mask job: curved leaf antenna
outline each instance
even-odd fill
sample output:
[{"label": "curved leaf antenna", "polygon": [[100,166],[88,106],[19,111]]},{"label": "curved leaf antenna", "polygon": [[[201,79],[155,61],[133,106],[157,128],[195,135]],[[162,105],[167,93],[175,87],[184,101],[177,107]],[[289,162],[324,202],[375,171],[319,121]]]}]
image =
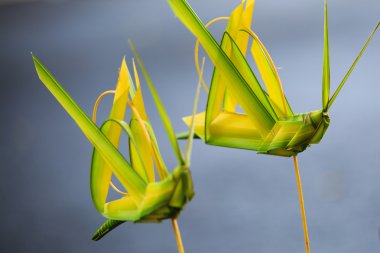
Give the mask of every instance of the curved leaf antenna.
[{"label": "curved leaf antenna", "polygon": [[[200,43],[198,39],[195,44],[194,51],[194,58],[196,70],[198,75],[201,80],[203,87],[207,94],[209,93],[209,89],[203,78],[203,77],[201,74],[201,68],[199,62],[199,47]],[[205,28],[207,28],[213,24],[218,22],[221,21],[229,20],[229,17],[218,17],[208,22],[205,26]]]},{"label": "curved leaf antenna", "polygon": [[202,65],[199,80],[197,87],[196,95],[194,101],[191,124],[190,130],[190,134],[189,134],[186,148],[185,155],[185,161],[188,167],[189,165],[190,167],[191,150],[192,152],[193,137],[195,129],[195,116],[199,99],[200,92],[202,79],[205,63],[205,58],[204,56],[202,60]]},{"label": "curved leaf antenna", "polygon": [[95,103],[93,109],[92,117],[92,121],[96,124],[97,116],[98,107],[102,99],[107,95],[111,94],[115,94],[117,92],[114,90],[109,90],[107,91],[106,91],[101,94],[100,94]]},{"label": "curved leaf antenna", "polygon": [[[101,101],[106,95],[114,94],[117,92],[114,90],[110,90],[106,91],[101,94],[100,94],[95,103],[93,109],[92,117],[92,121],[96,124],[97,115],[98,107]],[[127,193],[122,191],[115,186],[111,180],[110,184],[113,189],[118,193],[122,195],[126,195]]]},{"label": "curved leaf antenna", "polygon": [[282,115],[286,116],[292,116],[293,114],[292,110],[285,96],[280,78],[279,77],[277,70],[271,57],[267,50],[257,35],[248,27],[242,30],[250,35],[253,39],[251,50],[251,54],[255,61],[264,83],[267,89],[271,102],[275,104],[274,108],[278,108],[282,111],[275,110],[278,115],[284,114]]}]

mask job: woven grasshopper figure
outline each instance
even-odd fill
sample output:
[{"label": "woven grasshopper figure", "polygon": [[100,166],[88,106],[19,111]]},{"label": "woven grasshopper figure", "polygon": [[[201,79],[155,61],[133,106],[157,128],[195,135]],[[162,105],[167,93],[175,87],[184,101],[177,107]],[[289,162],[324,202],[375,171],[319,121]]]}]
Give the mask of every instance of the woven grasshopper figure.
[{"label": "woven grasshopper figure", "polygon": [[[294,114],[285,96],[277,70],[268,52],[259,38],[250,28],[254,6],[254,0],[244,0],[232,13],[230,17],[217,18],[204,25],[185,0],[167,0],[176,15],[182,22],[197,38],[195,49],[195,58],[198,74],[202,76],[199,70],[198,57],[198,47],[200,43],[215,66],[211,82],[210,88],[202,81],[208,94],[206,111],[196,115],[195,131],[196,135],[208,144],[213,145],[253,150],[260,154],[267,154],[288,157],[293,156],[297,179],[304,230],[306,251],[309,252],[309,244],[301,183],[298,166],[297,154],[303,151],[312,144],[320,143],[330,123],[328,111],[378,28],[380,23],[375,28],[349,70],[332,96],[330,98],[330,76],[327,1],[325,1],[324,14],[324,53],[322,87],[322,109],[300,114]],[[226,30],[219,44],[209,32],[206,27],[220,20],[229,20]],[[250,36],[252,40],[250,51],[267,90],[261,86],[253,71],[247,62],[246,56]],[[238,104],[245,113],[238,113],[236,109]],[[191,116],[183,119],[190,126]],[[182,138],[189,135],[185,133],[177,137]]]},{"label": "woven grasshopper figure", "polygon": [[[302,152],[312,144],[319,143],[327,129],[330,121],[328,111],[380,24],[378,24],[341,83],[330,99],[330,78],[328,38],[327,2],[325,3],[324,48],[324,56],[322,94],[322,109],[300,114],[294,114],[284,94],[281,82],[275,66],[268,52],[258,37],[250,28],[254,4],[254,0],[243,1],[229,17],[216,18],[204,27],[185,0],[168,0],[174,11],[179,18],[194,34],[198,39],[194,56],[197,60],[198,42],[202,44],[206,52],[214,64],[215,68],[211,82],[206,111],[196,115],[195,133],[208,144],[254,150],[261,154],[269,154],[290,157]],[[220,46],[206,29],[210,24],[223,19],[230,20]],[[266,88],[267,92],[262,87],[247,62],[245,55],[248,48],[249,36],[254,40],[250,49]],[[246,114],[236,112],[236,104],[240,105]],[[184,121],[190,126],[191,117],[187,117]]]},{"label": "woven grasshopper figure", "polygon": [[[183,156],[176,138],[171,122],[139,56],[131,42],[132,49],[144,75],[157,107],[179,164],[170,174],[161,156],[155,135],[145,110],[139,78],[136,66],[133,61],[134,82],[124,59],[122,63],[116,89],[102,93],[94,106],[93,118],[95,122],[98,104],[103,97],[108,94],[114,94],[114,101],[109,118],[98,128],[87,116],[35,56],[33,58],[38,75],[41,80],[76,123],[94,147],[91,169],[91,193],[93,202],[97,210],[108,219],[94,235],[93,240],[98,240],[117,226],[127,221],[134,222],[159,222],[165,219],[171,219],[179,248],[179,252],[184,252],[176,218],[184,207],[194,196],[191,172],[189,168],[192,143],[193,139],[189,138],[185,155]],[[125,159],[118,149],[119,141],[123,131],[129,136],[130,163]],[[107,202],[110,186],[122,196],[118,199]],[[113,174],[128,192],[120,191],[110,180]],[[127,106],[131,107],[131,116],[128,124],[124,121]],[[199,83],[193,114],[195,114],[200,87]],[[155,168],[160,179],[155,178]]]}]

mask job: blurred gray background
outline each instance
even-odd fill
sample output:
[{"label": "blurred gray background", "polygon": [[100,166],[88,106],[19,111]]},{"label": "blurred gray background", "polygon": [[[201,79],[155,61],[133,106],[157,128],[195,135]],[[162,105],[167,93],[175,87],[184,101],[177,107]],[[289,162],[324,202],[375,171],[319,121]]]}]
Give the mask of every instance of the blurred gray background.
[{"label": "blurred gray background", "polygon": [[[176,246],[169,221],[158,224],[125,224],[99,242],[90,241],[91,235],[105,219],[94,210],[89,191],[89,167],[92,147],[73,122],[37,78],[29,52],[36,54],[89,115],[98,94],[114,87],[122,57],[126,55],[130,63],[131,55],[127,42],[128,38],[133,39],[164,102],[177,132],[186,130],[180,118],[190,113],[197,79],[193,63],[192,53],[194,38],[174,16],[165,0],[159,1],[116,0],[100,1],[20,1],[0,1],[0,79],[1,83],[0,104],[1,127],[0,210],[0,252],[176,252]],[[300,155],[300,163],[312,252],[334,253],[380,252],[379,228],[380,224],[380,158],[379,153],[380,35],[378,33],[330,111],[331,125],[323,141]],[[194,147],[192,167],[197,195],[183,213],[179,221],[187,252],[304,252],[303,237],[294,171],[291,159],[257,155],[253,151],[238,150],[208,146],[197,140]],[[323,0],[302,1],[256,0],[253,27],[267,47],[278,67],[288,99],[296,113],[319,109],[321,102],[321,83],[323,16]],[[380,19],[380,2],[376,0],[330,0],[330,19],[331,71],[333,90],[338,84],[374,26]],[[188,0],[204,22],[217,16],[228,15],[240,1],[202,0]],[[177,165],[148,91],[144,85],[143,90],[150,117],[156,130],[165,159],[171,168]],[[103,105],[99,117],[105,117],[111,102],[109,98]],[[219,24],[210,29],[219,38],[224,24]],[[200,107],[203,111],[207,97],[203,92]],[[207,62],[207,79],[211,74],[211,63]]]}]

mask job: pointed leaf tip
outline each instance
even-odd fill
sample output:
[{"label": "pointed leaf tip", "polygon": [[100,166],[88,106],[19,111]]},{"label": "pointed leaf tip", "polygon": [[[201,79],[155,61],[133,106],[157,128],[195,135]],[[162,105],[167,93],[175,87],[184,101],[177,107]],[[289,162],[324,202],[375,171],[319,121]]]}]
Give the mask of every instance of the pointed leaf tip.
[{"label": "pointed leaf tip", "polygon": [[330,93],[330,61],[329,46],[329,42],[328,21],[328,9],[327,0],[325,0],[324,5],[324,40],[323,61],[323,68],[322,89],[322,103],[323,109],[327,110]]}]

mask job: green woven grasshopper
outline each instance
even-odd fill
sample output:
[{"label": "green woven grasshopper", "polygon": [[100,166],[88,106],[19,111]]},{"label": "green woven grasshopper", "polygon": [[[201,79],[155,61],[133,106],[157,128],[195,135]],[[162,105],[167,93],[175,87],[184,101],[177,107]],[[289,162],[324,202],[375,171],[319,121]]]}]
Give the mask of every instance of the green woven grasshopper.
[{"label": "green woven grasshopper", "polygon": [[[191,172],[189,168],[192,143],[193,139],[189,138],[185,155],[183,156],[175,136],[173,128],[161,101],[151,81],[143,64],[132,43],[130,44],[144,75],[157,107],[179,164],[170,174],[161,156],[154,132],[145,111],[140,82],[135,63],[133,61],[134,82],[124,59],[122,63],[116,90],[104,92],[97,100],[94,109],[93,118],[95,122],[97,108],[100,101],[106,94],[114,94],[114,101],[109,117],[99,128],[94,124],[35,56],[33,58],[38,75],[41,80],[76,123],[94,147],[91,169],[91,193],[93,202],[96,208],[108,221],[103,224],[94,235],[93,240],[98,240],[114,228],[126,221],[135,222],[159,222],[165,219],[172,219],[180,253],[184,251],[176,220],[181,210],[194,196]],[[125,159],[118,149],[119,141],[123,131],[129,136],[129,149],[130,163]],[[107,202],[110,186],[114,188],[121,196],[117,199]],[[113,174],[127,192],[120,191],[110,180]],[[124,121],[127,106],[131,107],[131,116],[128,124]],[[200,88],[199,82],[196,100],[197,101]],[[194,115],[196,110],[196,102],[194,103]],[[158,180],[155,175],[155,168],[159,178]]]},{"label": "green woven grasshopper", "polygon": [[[328,37],[327,2],[325,5],[324,54],[322,94],[322,109],[300,114],[294,114],[284,94],[281,82],[274,64],[269,54],[258,37],[250,28],[254,4],[253,0],[243,1],[228,18],[218,18],[210,22],[207,26],[216,20],[229,19],[228,25],[220,44],[216,41],[197,17],[185,0],[168,0],[174,11],[179,18],[194,34],[202,45],[215,66],[209,92],[206,111],[196,115],[195,133],[208,144],[222,146],[254,150],[261,154],[269,154],[288,157],[293,156],[303,151],[312,144],[319,143],[327,129],[330,121],[328,111],[380,24],[378,24],[348,72],[331,98],[329,98],[330,88],[330,78]],[[247,62],[245,54],[248,48],[249,36],[254,40],[250,49],[267,91],[260,84]],[[245,114],[236,112],[236,103],[244,110]],[[191,117],[185,118],[185,122],[189,125]],[[195,52],[197,57],[198,45]]]},{"label": "green woven grasshopper", "polygon": [[[195,51],[196,64],[199,75],[198,52],[199,42],[215,66],[209,89],[203,81],[208,97],[206,111],[196,115],[195,131],[196,135],[208,144],[213,145],[253,150],[260,154],[267,154],[288,157],[293,156],[297,178],[305,238],[306,251],[309,252],[309,245],[301,182],[298,167],[297,154],[303,151],[312,144],[320,143],[330,123],[328,111],[378,28],[380,23],[375,28],[347,73],[332,96],[330,98],[330,76],[327,1],[325,1],[324,16],[324,54],[322,84],[322,109],[300,114],[294,114],[285,96],[277,70],[268,52],[259,38],[250,28],[254,6],[254,0],[244,0],[232,13],[230,17],[217,18],[204,25],[185,0],[167,0],[176,15],[195,36],[197,40]],[[219,44],[209,32],[206,27],[220,20],[229,20],[226,30]],[[252,38],[252,44],[250,50],[266,89],[259,82],[253,71],[247,62],[246,56],[250,37]],[[187,117],[183,120],[190,126],[191,117]],[[244,113],[237,112],[237,104],[243,109]],[[177,137],[182,138],[189,135],[185,133]]]}]

